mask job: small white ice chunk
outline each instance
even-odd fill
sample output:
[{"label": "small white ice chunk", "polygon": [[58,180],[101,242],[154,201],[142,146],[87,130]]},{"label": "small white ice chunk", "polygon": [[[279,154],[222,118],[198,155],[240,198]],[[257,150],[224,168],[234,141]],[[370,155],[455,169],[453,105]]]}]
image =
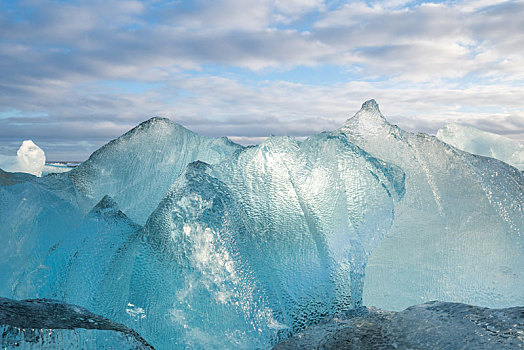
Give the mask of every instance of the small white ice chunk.
[{"label": "small white ice chunk", "polygon": [[45,155],[44,151],[30,140],[25,140],[22,144],[17,152],[17,156],[0,156],[0,168],[6,171],[13,172],[23,172],[32,174],[38,176],[42,176],[42,171],[45,165]]}]

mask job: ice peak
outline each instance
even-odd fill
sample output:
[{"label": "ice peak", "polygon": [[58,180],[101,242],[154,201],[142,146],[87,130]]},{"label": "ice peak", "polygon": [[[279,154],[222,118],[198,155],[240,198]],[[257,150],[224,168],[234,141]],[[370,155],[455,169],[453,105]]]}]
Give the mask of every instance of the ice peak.
[{"label": "ice peak", "polygon": [[168,118],[164,117],[157,116],[153,116],[139,124],[138,126],[162,125],[172,125],[176,126],[183,127],[182,125]]},{"label": "ice peak", "polygon": [[185,129],[183,126],[167,118],[156,116],[155,116],[146,120],[130,131],[137,130],[142,130],[158,127],[177,127]]},{"label": "ice peak", "polygon": [[377,112],[380,113],[379,107],[378,103],[373,99],[370,99],[362,104],[361,110],[372,110]]},{"label": "ice peak", "polygon": [[382,115],[380,111],[378,103],[373,99],[370,99],[362,104],[362,106],[355,116],[355,118],[367,120],[376,120],[385,121],[385,119]]},{"label": "ice peak", "polygon": [[116,141],[123,139],[127,139],[131,137],[151,137],[155,133],[173,132],[182,133],[188,133],[192,134],[194,133],[183,126],[167,118],[155,116],[148,119],[144,121],[117,139]]},{"label": "ice peak", "polygon": [[208,163],[198,160],[197,160],[193,162],[189,164],[188,164],[185,170],[186,176],[192,177],[193,176],[197,173],[202,172],[206,172],[209,168],[210,170],[210,166]]},{"label": "ice peak", "polygon": [[380,127],[388,123],[382,114],[381,114],[378,103],[374,99],[370,99],[362,104],[361,108],[355,115],[355,116],[347,120],[342,128],[342,129],[356,130]]},{"label": "ice peak", "polygon": [[109,214],[109,216],[114,216],[115,214],[120,212],[118,205],[111,196],[107,195],[105,195],[92,209],[89,214],[91,215],[100,216],[105,216]]},{"label": "ice peak", "polygon": [[155,123],[159,122],[168,123],[175,123],[169,119],[164,117],[154,116],[143,122],[143,124]]},{"label": "ice peak", "polygon": [[93,217],[99,217],[103,218],[107,221],[118,220],[120,223],[125,224],[136,230],[142,227],[138,225],[130,219],[120,210],[117,202],[109,195],[105,195],[91,210],[88,214],[88,216]]}]

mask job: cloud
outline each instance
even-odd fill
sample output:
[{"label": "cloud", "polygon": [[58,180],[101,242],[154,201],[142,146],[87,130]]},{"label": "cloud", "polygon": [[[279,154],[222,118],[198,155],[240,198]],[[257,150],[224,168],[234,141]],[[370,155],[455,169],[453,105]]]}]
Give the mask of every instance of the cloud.
[{"label": "cloud", "polygon": [[[400,0],[344,3],[315,0],[279,1],[197,0],[192,2],[180,1],[121,2],[117,1],[24,1],[0,5],[0,143],[10,144],[24,138],[37,138],[42,142],[60,142],[72,152],[86,152],[86,145],[73,147],[75,140],[85,140],[94,148],[153,115],[167,116],[196,131],[215,136],[229,135],[248,144],[271,134],[306,135],[339,127],[366,99],[377,98],[389,119],[408,129],[433,132],[444,123],[457,121],[524,140],[524,89],[524,23],[520,17],[524,10],[524,1],[463,1],[435,3],[422,3]],[[298,67],[305,67],[320,76],[327,67],[336,67],[341,76],[329,82],[285,75]]]},{"label": "cloud", "polygon": [[[306,136],[319,132],[338,128],[359,109],[362,102],[370,98],[376,98],[390,121],[412,131],[423,131],[433,133],[445,123],[456,121],[524,140],[524,123],[518,122],[524,114],[520,97],[524,94],[523,88],[510,88],[500,85],[468,90],[456,89],[392,88],[386,84],[351,82],[325,86],[300,84],[281,81],[262,82],[257,84],[246,84],[234,79],[211,76],[192,77],[186,76],[169,81],[169,85],[143,92],[111,93],[110,89],[102,90],[96,84],[79,94],[74,90],[62,90],[59,97],[45,96],[57,102],[46,104],[54,117],[14,117],[0,119],[0,138],[13,140],[23,138],[46,141],[59,140],[67,141],[82,140],[96,142],[116,137],[143,120],[155,115],[168,117],[195,131],[212,136],[230,136],[245,143],[253,143],[271,134],[280,135]],[[471,106],[470,110],[459,111],[463,106]]]},{"label": "cloud", "polygon": [[[145,73],[153,74],[154,68],[170,71],[173,67],[196,68],[215,63],[257,70],[272,68],[285,69],[299,65],[316,65],[328,63],[344,66],[360,65],[362,77],[373,75],[394,75],[397,79],[409,81],[429,81],[436,78],[462,77],[468,74],[489,75],[506,73],[517,74],[521,79],[524,69],[521,64],[524,41],[521,35],[524,25],[518,15],[524,11],[524,2],[504,3],[471,11],[471,4],[424,3],[411,7],[398,7],[391,9],[382,5],[354,1],[329,12],[320,1],[295,1],[291,2],[222,0],[218,1],[197,1],[194,6],[187,6],[185,2],[167,3],[159,15],[152,4],[111,2],[103,5],[99,2],[77,4],[39,2],[26,20],[19,21],[15,15],[3,16],[0,26],[6,34],[0,48],[6,71],[33,77],[41,75],[89,77],[94,76],[103,79],[127,78],[138,79]],[[317,9],[320,19],[312,23],[312,31],[302,31],[292,25],[281,27],[271,21],[274,16],[283,13],[304,14]],[[14,57],[21,58],[30,69],[25,74]],[[37,62],[44,63],[41,67],[35,68]]]}]

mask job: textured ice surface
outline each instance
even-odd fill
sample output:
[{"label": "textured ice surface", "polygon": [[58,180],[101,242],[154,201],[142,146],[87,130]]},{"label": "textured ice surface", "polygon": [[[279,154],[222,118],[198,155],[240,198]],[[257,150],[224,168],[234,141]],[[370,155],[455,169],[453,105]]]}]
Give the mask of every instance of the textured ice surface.
[{"label": "textured ice surface", "polygon": [[0,155],[0,169],[11,172],[20,172],[29,173],[37,176],[41,176],[45,165],[45,152],[30,140],[25,140],[17,151],[17,156],[8,156]]},{"label": "textured ice surface", "polygon": [[428,303],[411,307],[401,312],[390,312],[372,308],[362,308],[354,310],[343,317],[328,319],[278,344],[275,348],[279,350],[294,349],[462,349],[514,349],[524,347],[524,307],[517,307],[502,309],[491,309],[462,304],[439,302],[428,302]]},{"label": "textured ice surface", "polygon": [[18,301],[0,297],[0,348],[5,349],[123,349],[153,349],[138,333],[127,327],[95,314],[81,307],[52,300],[38,299]]},{"label": "textured ice surface", "polygon": [[411,305],[431,300],[454,301],[490,307],[506,307],[524,304],[524,240],[522,232],[524,225],[524,175],[516,169],[494,159],[476,156],[458,150],[429,135],[408,133],[387,122],[381,114],[375,101],[367,101],[356,116],[348,120],[339,133],[374,156],[396,165],[406,173],[406,195],[395,207],[395,219],[388,235],[371,255],[367,264],[363,303],[391,310],[400,310]]},{"label": "textured ice surface", "polygon": [[242,147],[225,138],[210,138],[198,135],[183,127],[167,119],[159,118],[151,118],[117,139],[110,142],[92,154],[90,158],[71,171],[67,175],[73,182],[79,194],[79,201],[83,210],[87,212],[91,208],[106,195],[110,195],[119,205],[122,210],[135,222],[143,224],[151,213],[156,207],[171,185],[190,162],[199,160],[212,164],[223,160]]},{"label": "textured ice surface", "polygon": [[[200,162],[192,163],[177,181],[149,219],[141,234],[140,244],[127,253],[134,261],[128,289],[120,288],[133,308],[127,313],[134,316],[136,307],[142,310],[135,328],[154,345],[168,343],[172,346],[239,348],[266,347],[281,337],[306,326],[327,315],[343,311],[360,304],[363,274],[367,255],[380,241],[393,221],[393,201],[403,195],[403,172],[371,157],[342,138],[323,134],[300,143],[290,138],[272,138],[257,147],[248,148],[221,164],[213,166]],[[120,264],[120,268],[129,269],[130,264]]]},{"label": "textured ice surface", "polygon": [[156,348],[264,348],[330,315],[338,315],[363,304],[394,310],[436,299],[500,308],[524,304],[524,251],[522,234],[524,181],[522,172],[500,161],[463,152],[427,135],[407,133],[386,122],[374,101],[370,101],[339,130],[315,135],[302,142],[289,137],[272,137],[257,147],[242,147],[224,139],[204,138],[165,119],[153,118],[98,150],[84,163],[68,173],[50,175],[40,178],[28,174],[0,172],[0,279],[0,296],[15,298],[52,298],[79,305],[136,330]]},{"label": "textured ice surface", "polygon": [[[0,292],[1,296],[22,298],[39,297],[36,293],[42,284],[47,284],[36,277],[42,274],[52,275],[49,278],[57,278],[44,262],[47,256],[51,256],[56,252],[64,238],[75,240],[70,234],[82,219],[82,214],[72,203],[75,190],[62,181],[55,183],[52,177],[45,179],[22,173],[8,173],[0,170],[0,236],[1,240],[0,249]],[[61,189],[53,192],[55,186]]]},{"label": "textured ice surface", "polygon": [[517,141],[503,136],[479,130],[473,127],[452,123],[445,126],[438,130],[437,134],[437,138],[453,146],[470,153],[495,158],[501,160],[521,170],[524,170],[524,145]]},{"label": "textured ice surface", "polygon": [[[51,176],[39,178],[26,174],[5,173],[0,170],[0,234],[2,241],[0,248],[0,277],[3,282],[0,286],[0,295],[19,299],[41,297],[62,299],[88,306],[96,299],[104,284],[112,284],[104,279],[109,265],[117,253],[140,227],[132,222],[117,208],[115,203],[107,196],[85,216],[71,203],[74,198],[74,188],[62,179]],[[54,188],[60,186],[60,191]]]}]

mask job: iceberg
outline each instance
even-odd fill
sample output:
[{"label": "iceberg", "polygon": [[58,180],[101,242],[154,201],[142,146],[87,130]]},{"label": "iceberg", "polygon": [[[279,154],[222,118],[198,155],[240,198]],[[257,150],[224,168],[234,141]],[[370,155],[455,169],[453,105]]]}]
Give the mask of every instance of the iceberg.
[{"label": "iceberg", "polygon": [[46,159],[45,152],[32,141],[30,140],[24,140],[17,152],[17,156],[12,156],[0,155],[0,169],[9,172],[19,172],[31,174],[39,177],[54,173],[68,172],[72,169],[71,167],[61,166],[46,163]]},{"label": "iceberg", "polygon": [[[397,168],[375,159],[342,138],[324,134],[300,143],[288,137],[273,137],[257,147],[246,148],[229,160],[214,166],[201,162],[191,163],[174,184],[150,218],[142,231],[144,244],[139,247],[131,282],[131,303],[144,309],[147,329],[140,326],[136,329],[154,344],[162,342],[156,338],[169,336],[190,347],[231,347],[254,348],[263,347],[328,315],[344,311],[360,304],[366,257],[380,241],[390,227],[394,216],[393,203],[403,195],[403,173]],[[159,331],[159,325],[166,319],[171,319],[165,328]]]},{"label": "iceberg", "polygon": [[521,231],[524,226],[524,174],[515,168],[497,160],[474,155],[459,150],[427,134],[412,134],[388,123],[381,113],[376,102],[372,100],[363,104],[362,109],[341,128],[336,132],[374,156],[399,167],[406,173],[405,196],[395,207],[395,219],[389,232],[382,242],[371,254],[366,268],[363,297],[363,303],[389,310],[401,310],[411,305],[432,300],[452,301],[495,308],[524,305],[524,239]]},{"label": "iceberg", "polygon": [[479,130],[473,127],[452,123],[444,126],[437,131],[436,137],[442,141],[447,143],[459,149],[466,151],[470,153],[498,159],[515,167],[522,171],[524,168],[524,145],[517,141],[503,136],[488,132]]},{"label": "iceberg", "polygon": [[0,155],[0,168],[5,171],[14,172],[22,172],[32,174],[40,177],[45,166],[45,155],[44,151],[30,140],[24,140],[17,152],[17,156],[8,156]]},{"label": "iceberg", "polygon": [[5,283],[0,286],[0,296],[15,299],[49,298],[80,306],[140,333],[154,348],[267,348],[329,317],[340,317],[365,305],[395,312],[433,299],[499,309],[524,304],[524,243],[523,239],[524,173],[498,160],[467,153],[425,134],[411,134],[387,122],[374,99],[369,101],[338,130],[316,134],[301,142],[291,137],[271,137],[258,146],[243,147],[223,138],[207,138],[166,119],[152,118],[94,152],[88,160],[69,172],[38,177],[29,174],[0,171],[0,276]]}]

